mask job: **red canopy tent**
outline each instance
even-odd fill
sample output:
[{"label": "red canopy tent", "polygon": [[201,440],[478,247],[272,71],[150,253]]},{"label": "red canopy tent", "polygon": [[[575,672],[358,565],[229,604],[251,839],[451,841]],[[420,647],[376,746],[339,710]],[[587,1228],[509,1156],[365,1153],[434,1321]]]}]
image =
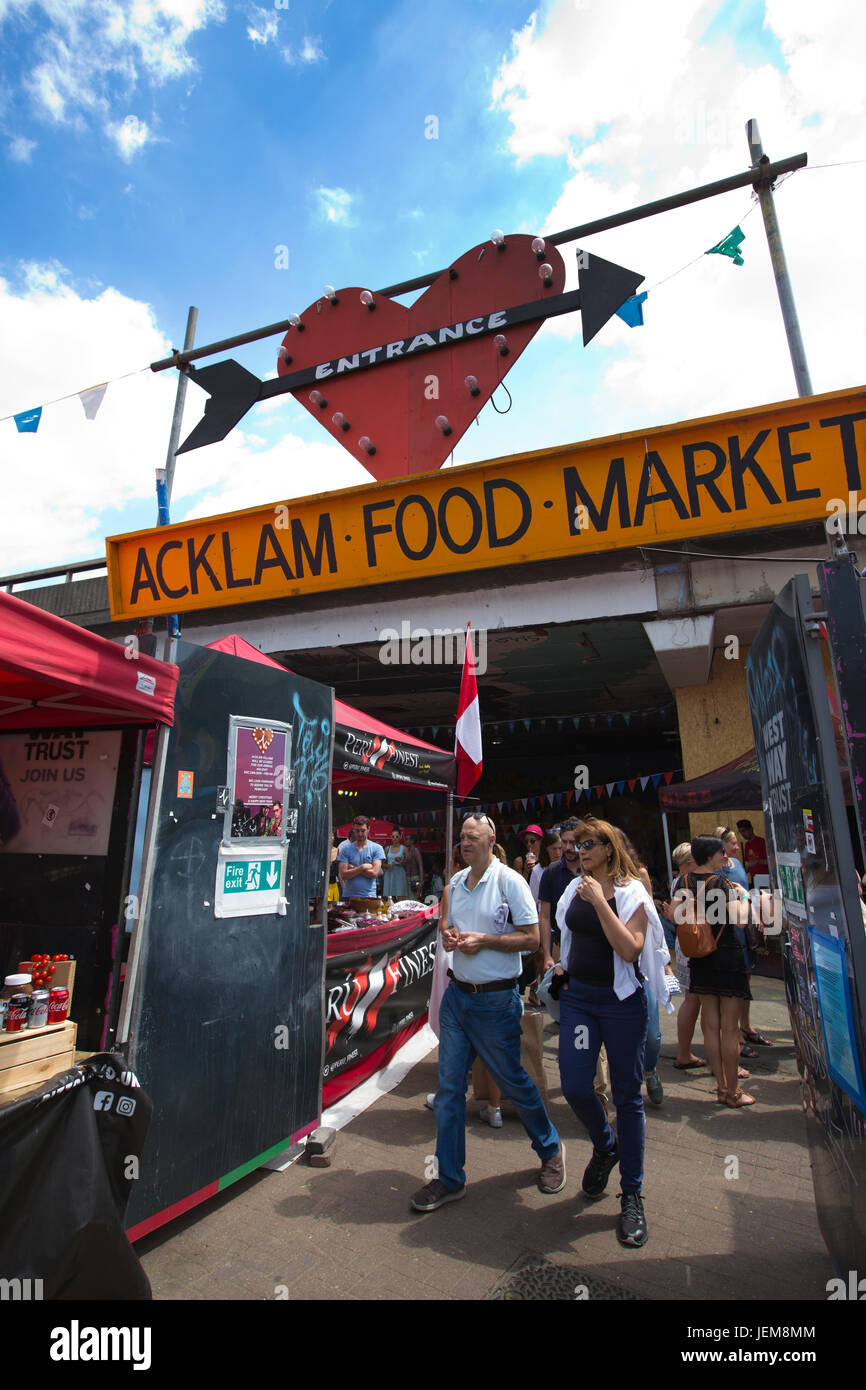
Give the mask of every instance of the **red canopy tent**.
[{"label": "red canopy tent", "polygon": [[[337,735],[332,783],[335,788],[367,790],[371,776],[434,790],[449,790],[456,784],[456,771],[453,757],[440,748],[417,739],[335,698],[334,715]],[[236,634],[232,634],[207,645],[213,649],[267,665],[287,669]],[[337,765],[340,760],[353,763],[349,770]]]},{"label": "red canopy tent", "polygon": [[99,723],[147,724],[156,721],[172,726],[178,667],[139,654],[6,593],[0,592],[0,726],[5,730],[50,727],[64,728]]}]

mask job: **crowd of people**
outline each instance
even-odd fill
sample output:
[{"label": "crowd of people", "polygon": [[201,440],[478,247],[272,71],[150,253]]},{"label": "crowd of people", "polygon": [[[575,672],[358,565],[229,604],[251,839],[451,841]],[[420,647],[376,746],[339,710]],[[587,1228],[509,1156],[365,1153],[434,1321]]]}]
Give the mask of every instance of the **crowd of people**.
[{"label": "crowd of people", "polygon": [[[437,880],[436,865],[429,872],[425,867],[416,836],[410,832],[405,837],[397,827],[391,830],[387,847],[369,838],[370,822],[366,815],[357,815],[346,838],[340,840],[336,837],[331,853],[331,883],[336,886],[333,895],[345,899],[375,897],[391,898],[395,901],[421,900],[421,894]],[[444,886],[440,871],[438,879],[440,885]]]},{"label": "crowd of people", "polygon": [[[413,1210],[426,1213],[466,1195],[465,1152],[466,1094],[474,1060],[482,1062],[492,1089],[481,1115],[497,1128],[500,1123],[499,1092],[513,1104],[541,1163],[537,1186],[546,1196],[561,1192],[566,1183],[565,1148],[536,1085],[521,1063],[521,1020],[525,1005],[543,999],[558,1019],[561,1090],[593,1146],[580,1184],[586,1199],[602,1198],[613,1169],[619,1168],[621,1202],[616,1234],[623,1247],[641,1247],[648,1238],[642,1196],[645,1124],[643,1090],[654,1107],[663,1104],[664,1093],[657,1067],[661,1042],[659,1007],[674,1013],[673,997],[679,996],[676,1069],[710,1068],[716,1081],[716,1102],[736,1110],[756,1103],[739,1085],[749,1075],[740,1063],[769,1042],[751,1027],[749,976],[756,963],[756,914],[747,889],[766,867],[766,847],[748,822],[737,822],[750,853],[744,867],[736,834],[724,826],[674,850],[675,877],[659,895],[626,835],[609,821],[574,818],[551,830],[529,824],[521,834],[521,848],[509,867],[491,819],[477,812],[463,819],[440,911],[440,951],[447,954],[449,983],[438,1000],[438,1089],[428,1100],[437,1121],[436,1175],[410,1199]],[[702,956],[682,950],[677,928],[688,919],[712,930],[712,944]],[[695,1056],[692,1045],[699,1017],[707,1058]],[[725,904],[720,923],[705,910],[714,893]]]}]

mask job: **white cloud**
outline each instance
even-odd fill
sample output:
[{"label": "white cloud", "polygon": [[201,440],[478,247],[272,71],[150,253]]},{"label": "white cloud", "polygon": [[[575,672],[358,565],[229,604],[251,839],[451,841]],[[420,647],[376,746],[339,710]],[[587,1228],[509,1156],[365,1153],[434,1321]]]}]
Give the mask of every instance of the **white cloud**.
[{"label": "white cloud", "polygon": [[247,35],[252,43],[264,46],[277,39],[279,30],[279,22],[277,14],[256,6],[252,10],[247,28]]},{"label": "white cloud", "polygon": [[306,35],[296,53],[289,45],[282,49],[282,57],[289,66],[307,65],[325,60],[325,54],[319,39]]},{"label": "white cloud", "polygon": [[23,163],[30,163],[33,150],[36,148],[36,141],[20,136],[12,139],[9,146],[9,155],[12,160]]},{"label": "white cloud", "polygon": [[320,215],[325,221],[345,226],[351,226],[356,225],[351,215],[352,197],[345,189],[319,187],[316,191]]},{"label": "white cloud", "polygon": [[[160,332],[150,307],[107,287],[90,297],[77,291],[63,265],[54,261],[21,265],[16,286],[0,278],[0,318],[5,330],[0,341],[0,456],[2,460],[4,506],[0,515],[0,552],[4,574],[102,555],[105,536],[156,524],[154,470],[164,465],[178,378],[173,371],[151,374],[147,364],[170,354],[170,340]],[[290,432],[271,445],[262,431],[268,420],[258,405],[249,415],[250,435],[237,428],[222,442],[177,459],[171,511],[173,519],[216,514],[321,490],[321,479],[332,489],[370,481],[367,471],[330,438],[310,443]],[[207,394],[190,384],[180,436],[184,439],[201,417]],[[77,393],[102,382],[109,383],[96,419],[88,422]],[[19,434],[10,416],[43,405],[38,433]],[[287,424],[291,425],[294,402],[279,400]]]},{"label": "white cloud", "polygon": [[120,123],[109,123],[106,127],[106,132],[116,145],[118,152],[123,159],[128,162],[154,138],[147,124],[134,115],[129,115]]},{"label": "white cloud", "polygon": [[224,0],[9,0],[0,9],[0,24],[14,12],[26,12],[32,23],[30,75],[23,82],[38,116],[87,130],[95,116],[112,136],[122,157],[129,158],[130,142],[112,135],[124,107],[128,110],[132,93],[144,83],[158,85],[196,72],[196,64],[187,47],[196,31],[226,18]]},{"label": "white cloud", "polygon": [[325,57],[320,40],[305,35],[300,52],[300,58],[303,63],[312,63],[322,61]]},{"label": "white cloud", "polygon": [[[773,160],[805,150],[814,164],[861,157],[866,95],[852,68],[866,41],[866,14],[856,0],[841,0],[829,14],[799,0],[767,0],[765,58],[753,47],[747,62],[732,39],[705,41],[703,28],[714,12],[692,0],[675,0],[663,13],[623,0],[611,0],[603,7],[556,3],[519,33],[492,86],[493,103],[511,120],[509,147],[519,162],[543,153],[564,157],[566,170],[560,194],[543,218],[543,231],[561,230],[744,170],[749,164],[744,122],[757,116],[765,148]],[[602,369],[602,389],[582,398],[573,439],[789,398],[796,393],[761,217],[749,187],[583,240],[586,249],[646,275],[645,327],[632,329],[613,318],[587,350],[593,361],[574,362],[575,390],[580,393],[580,372]],[[866,206],[866,171],[858,167],[798,173],[779,187],[775,198],[815,392],[827,391],[860,381],[866,334],[860,315],[843,312],[859,274],[851,228],[862,224]],[[743,267],[703,254],[746,217]],[[573,340],[581,333],[578,314],[549,321],[538,341]],[[570,287],[576,287],[575,242],[562,246]],[[836,80],[837,56],[843,54],[850,71],[850,82]]]}]

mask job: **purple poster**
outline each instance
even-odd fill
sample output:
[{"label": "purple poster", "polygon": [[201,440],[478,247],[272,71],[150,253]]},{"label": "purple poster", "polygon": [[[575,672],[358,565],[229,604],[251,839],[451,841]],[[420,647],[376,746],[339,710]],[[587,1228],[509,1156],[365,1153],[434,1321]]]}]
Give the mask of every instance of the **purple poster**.
[{"label": "purple poster", "polygon": [[236,755],[233,797],[232,837],[281,836],[284,796],[287,773],[287,733],[283,730],[266,727],[237,727]]}]

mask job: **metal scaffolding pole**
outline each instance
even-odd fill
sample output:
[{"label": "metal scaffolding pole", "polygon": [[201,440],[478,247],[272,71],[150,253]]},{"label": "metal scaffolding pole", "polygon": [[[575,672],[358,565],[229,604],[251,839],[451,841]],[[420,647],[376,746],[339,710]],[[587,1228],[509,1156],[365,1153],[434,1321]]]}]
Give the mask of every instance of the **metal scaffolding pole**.
[{"label": "metal scaffolding pole", "polygon": [[770,172],[774,167],[763,151],[757,121],[753,118],[746,123],[746,132],[753,167],[761,176],[754,186],[761,208],[770,252],[773,271],[792,363],[798,396],[812,395],[812,387],[803,343],[772,192],[772,183],[775,175]]}]

